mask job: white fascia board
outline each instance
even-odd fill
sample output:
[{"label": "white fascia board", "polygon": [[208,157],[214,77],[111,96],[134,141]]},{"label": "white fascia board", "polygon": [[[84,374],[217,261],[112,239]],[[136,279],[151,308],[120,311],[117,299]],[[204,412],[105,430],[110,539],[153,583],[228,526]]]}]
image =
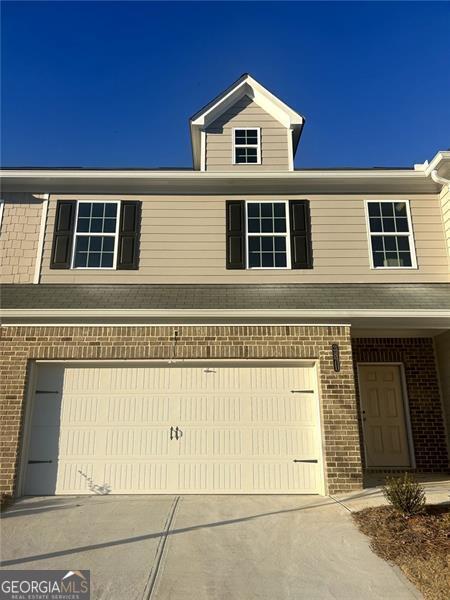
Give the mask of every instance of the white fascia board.
[{"label": "white fascia board", "polygon": [[267,112],[286,127],[299,126],[303,124],[304,118],[275,96],[250,76],[247,77],[224,95],[219,97],[217,101],[202,112],[194,119],[190,122],[194,126],[201,127],[205,127],[215,120],[243,96],[247,95],[252,99]]},{"label": "white fascia board", "polygon": [[442,162],[450,161],[450,151],[438,151],[430,162],[426,161],[422,164],[417,164],[413,166],[416,171],[422,172],[429,176],[433,170],[437,170]]},{"label": "white fascia board", "polygon": [[135,179],[162,180],[206,180],[235,179],[240,180],[254,179],[258,180],[263,179],[297,180],[308,179],[370,179],[375,180],[404,178],[422,180],[426,178],[425,173],[417,170],[389,169],[385,170],[381,169],[329,170],[301,170],[290,172],[238,172],[230,170],[229,172],[203,172],[182,170],[178,171],[150,170],[135,170],[131,171],[123,170],[67,170],[63,169],[51,170],[24,170],[2,169],[0,173],[0,178],[6,183],[11,179],[34,180],[32,179],[62,181],[66,179],[95,180],[109,180],[126,179],[131,181]]},{"label": "white fascia board", "polygon": [[[298,193],[330,193],[334,194],[345,193],[414,193],[429,194],[438,194],[441,186],[435,183],[424,172],[411,169],[403,170],[360,169],[356,170],[303,170],[278,172],[234,171],[219,172],[209,171],[195,171],[107,170],[70,170],[66,169],[48,170],[21,170],[7,169],[0,172],[0,178],[4,191],[31,191],[44,190],[54,193],[115,193],[159,193],[176,193],[177,189],[182,189],[184,194],[190,188],[195,193],[245,193],[263,193],[271,187],[279,193],[295,193],[294,189],[299,189]],[[200,162],[200,151],[197,158]]]},{"label": "white fascia board", "polygon": [[255,317],[259,318],[282,317],[290,317],[321,318],[325,317],[342,318],[360,317],[417,318],[438,318],[447,319],[450,327],[450,310],[412,310],[406,311],[402,309],[395,310],[389,309],[383,310],[361,309],[315,309],[311,310],[295,309],[166,309],[1,309],[0,316],[6,319],[35,316],[39,318],[64,317],[74,317],[82,319],[86,317],[99,317],[100,322],[102,316],[106,318],[110,317],[115,318],[121,317],[136,318],[147,317],[151,318],[164,317],[223,317],[232,318]]}]

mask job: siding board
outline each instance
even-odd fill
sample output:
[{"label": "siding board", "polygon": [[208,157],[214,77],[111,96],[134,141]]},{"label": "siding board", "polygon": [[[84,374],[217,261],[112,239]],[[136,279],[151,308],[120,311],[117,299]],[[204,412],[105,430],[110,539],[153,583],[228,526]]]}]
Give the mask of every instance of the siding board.
[{"label": "siding board", "polygon": [[[206,129],[206,169],[213,171],[232,171],[236,170],[259,171],[270,171],[274,169],[278,171],[289,171],[289,160],[287,131],[285,127],[262,109],[249,98],[245,97],[232,106]],[[232,151],[233,153],[232,133],[234,127],[261,127],[261,165],[233,165]]]},{"label": "siding board", "polygon": [[[432,195],[410,198],[417,256],[419,268],[412,270],[379,271],[370,269],[364,206],[364,199],[407,199],[403,196],[376,197],[310,196],[314,265],[312,270],[263,271],[225,270],[225,202],[228,196],[135,196],[113,195],[103,196],[97,195],[88,198],[118,200],[134,199],[142,201],[142,224],[140,266],[138,271],[118,271],[84,270],[50,271],[49,266],[53,226],[57,199],[77,199],[72,195],[50,196],[42,272],[42,283],[238,283],[253,282],[257,283],[302,282],[320,283],[333,282],[450,282],[446,243],[442,221],[435,220],[435,215],[440,215],[440,198]],[[253,196],[252,200],[296,199],[294,194],[288,197]]]}]

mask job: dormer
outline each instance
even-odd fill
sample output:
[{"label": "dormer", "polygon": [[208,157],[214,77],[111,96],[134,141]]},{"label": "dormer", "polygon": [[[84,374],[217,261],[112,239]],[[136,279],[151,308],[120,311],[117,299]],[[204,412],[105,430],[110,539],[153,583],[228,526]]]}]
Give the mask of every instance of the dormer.
[{"label": "dormer", "polygon": [[277,172],[294,170],[294,159],[305,120],[303,116],[296,112],[275,96],[248,74],[244,74],[238,80],[203,108],[190,119],[190,126],[194,169],[201,171]]}]

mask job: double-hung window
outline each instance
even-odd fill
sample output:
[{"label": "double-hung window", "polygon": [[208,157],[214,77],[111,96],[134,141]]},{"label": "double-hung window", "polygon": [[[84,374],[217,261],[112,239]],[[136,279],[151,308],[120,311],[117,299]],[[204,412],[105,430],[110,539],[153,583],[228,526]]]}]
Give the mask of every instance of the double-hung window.
[{"label": "double-hung window", "polygon": [[416,261],[412,226],[409,205],[408,201],[366,201],[366,214],[368,225],[368,231],[370,242],[371,264],[374,269],[392,268],[416,268]]},{"label": "double-hung window", "polygon": [[233,130],[233,160],[234,164],[261,164],[260,138],[260,128],[237,128]]},{"label": "double-hung window", "polygon": [[246,202],[247,238],[247,264],[250,269],[290,268],[289,220],[288,202]]},{"label": "double-hung window", "polygon": [[96,202],[78,201],[75,228],[75,236],[73,248],[72,268],[108,268],[112,269],[116,268],[119,220],[119,202]]}]

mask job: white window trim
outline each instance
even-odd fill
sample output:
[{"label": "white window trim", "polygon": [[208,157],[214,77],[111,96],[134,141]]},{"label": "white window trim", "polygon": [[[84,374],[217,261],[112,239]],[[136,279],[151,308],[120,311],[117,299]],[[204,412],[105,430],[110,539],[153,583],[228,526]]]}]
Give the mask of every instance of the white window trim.
[{"label": "white window trim", "polygon": [[[291,270],[291,250],[290,227],[289,201],[283,200],[245,200],[245,250],[246,270]],[[249,237],[285,237],[286,241],[286,267],[250,267],[249,264],[249,242],[248,244]],[[248,233],[248,205],[256,203],[260,204],[267,203],[273,204],[276,203],[281,203],[285,204],[286,226],[286,233]]]},{"label": "white window trim", "polygon": [[[239,127],[232,127],[232,165],[242,165],[244,166],[249,165],[261,164],[261,127],[244,126]],[[257,163],[236,163],[236,148],[257,148]],[[235,130],[253,130],[257,131],[257,144],[235,144]]]},{"label": "white window trim", "polygon": [[[117,266],[118,242],[121,201],[97,200],[77,200],[77,205],[75,221],[74,235],[72,249],[71,269],[78,270],[116,270]],[[113,237],[115,240],[114,248],[113,265],[112,267],[74,267],[75,262],[76,240],[77,236],[82,237],[91,237],[95,236],[108,237]],[[105,233],[81,232],[77,233],[76,229],[77,229],[79,206],[85,203],[97,204],[104,203],[116,204],[117,208],[116,219],[116,231],[113,233]]]},{"label": "white window trim", "polygon": [[[411,270],[418,269],[416,254],[413,228],[410,207],[410,201],[403,199],[386,199],[382,200],[376,199],[365,199],[365,209],[366,229],[368,244],[370,266],[371,270]],[[411,257],[411,266],[391,266],[375,267],[373,260],[372,245],[371,236],[399,236],[408,237]],[[408,233],[404,232],[370,232],[369,209],[369,203],[381,203],[379,204],[388,203],[404,202],[406,204],[406,208],[408,224]]]}]

